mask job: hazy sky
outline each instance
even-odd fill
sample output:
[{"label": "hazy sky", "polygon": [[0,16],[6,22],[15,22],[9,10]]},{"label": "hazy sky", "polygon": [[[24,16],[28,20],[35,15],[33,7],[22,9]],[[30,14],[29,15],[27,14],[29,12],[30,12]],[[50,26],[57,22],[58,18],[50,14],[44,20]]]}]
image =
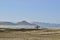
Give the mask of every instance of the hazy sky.
[{"label": "hazy sky", "polygon": [[31,22],[34,21],[42,22],[55,23],[60,23],[60,0],[0,0],[0,21],[7,21],[16,22],[24,20],[31,21]]}]

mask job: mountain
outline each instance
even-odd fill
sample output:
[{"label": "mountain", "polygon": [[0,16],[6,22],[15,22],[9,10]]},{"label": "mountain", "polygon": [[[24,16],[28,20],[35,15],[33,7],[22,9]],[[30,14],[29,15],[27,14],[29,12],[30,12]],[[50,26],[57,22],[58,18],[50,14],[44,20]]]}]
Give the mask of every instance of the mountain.
[{"label": "mountain", "polygon": [[35,28],[36,25],[37,27],[37,25],[29,23],[30,22],[24,21],[22,21],[17,23],[7,22],[0,22],[0,28]]},{"label": "mountain", "polygon": [[60,24],[48,23],[38,22],[34,22],[32,23],[38,25],[42,28],[60,28]]},{"label": "mountain", "polygon": [[0,25],[34,25],[36,24],[32,24],[26,21],[22,21],[17,23],[7,22],[0,22]]},{"label": "mountain", "polygon": [[22,21],[17,23],[7,22],[0,22],[0,25],[38,25],[42,28],[60,28],[60,24],[49,23],[37,22],[30,23],[26,21]]},{"label": "mountain", "polygon": [[10,22],[0,22],[0,25],[14,25],[14,23]]},{"label": "mountain", "polygon": [[15,24],[20,25],[35,25],[30,23],[29,23],[26,21],[22,21]]}]

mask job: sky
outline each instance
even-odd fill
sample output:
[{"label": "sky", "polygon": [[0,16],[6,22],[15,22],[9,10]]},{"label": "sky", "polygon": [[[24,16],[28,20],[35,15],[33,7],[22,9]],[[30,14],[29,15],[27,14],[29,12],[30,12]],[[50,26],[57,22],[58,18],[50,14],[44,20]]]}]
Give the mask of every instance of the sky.
[{"label": "sky", "polygon": [[0,0],[0,21],[4,21],[17,22],[25,20],[31,22],[41,22],[52,23],[56,23],[60,24],[60,0]]}]

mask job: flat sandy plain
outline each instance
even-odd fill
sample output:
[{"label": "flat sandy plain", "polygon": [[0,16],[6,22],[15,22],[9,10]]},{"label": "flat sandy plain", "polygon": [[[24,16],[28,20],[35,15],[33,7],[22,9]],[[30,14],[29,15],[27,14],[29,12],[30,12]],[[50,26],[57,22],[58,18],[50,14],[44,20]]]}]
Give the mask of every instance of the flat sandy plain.
[{"label": "flat sandy plain", "polygon": [[0,40],[60,40],[60,29],[40,29],[42,30],[38,30],[26,31],[14,31],[4,32],[0,32]]}]

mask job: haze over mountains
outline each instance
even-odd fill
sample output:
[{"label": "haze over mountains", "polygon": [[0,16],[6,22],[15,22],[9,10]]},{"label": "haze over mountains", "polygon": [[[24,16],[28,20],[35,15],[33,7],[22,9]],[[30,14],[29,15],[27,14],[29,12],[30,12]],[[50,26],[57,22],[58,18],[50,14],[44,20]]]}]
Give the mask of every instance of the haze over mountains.
[{"label": "haze over mountains", "polygon": [[37,24],[38,25],[42,28],[60,28],[60,24],[51,23],[47,23],[39,22],[33,22],[33,24]]},{"label": "haze over mountains", "polygon": [[0,25],[36,25],[31,23],[30,23],[26,21],[22,21],[20,22],[15,23],[11,22],[0,22]]},{"label": "haze over mountains", "polygon": [[56,24],[48,23],[38,22],[34,22],[30,23],[26,21],[22,21],[17,23],[7,22],[0,22],[0,25],[38,25],[42,28],[60,28],[60,24]]}]

